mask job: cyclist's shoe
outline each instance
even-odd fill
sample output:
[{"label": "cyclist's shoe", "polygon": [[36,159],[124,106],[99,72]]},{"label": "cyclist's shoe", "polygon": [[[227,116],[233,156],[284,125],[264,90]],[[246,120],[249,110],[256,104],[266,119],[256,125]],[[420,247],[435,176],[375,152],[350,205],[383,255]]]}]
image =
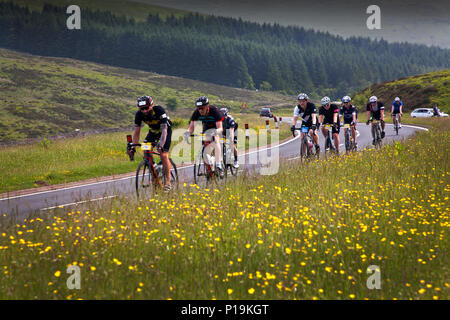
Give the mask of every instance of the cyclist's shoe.
[{"label": "cyclist's shoe", "polygon": [[165,185],[164,186],[163,191],[167,193],[171,191],[173,187],[172,186],[172,185],[167,184]]},{"label": "cyclist's shoe", "polygon": [[220,164],[216,164],[216,170],[221,180],[222,178],[223,180],[224,174],[224,170]]},{"label": "cyclist's shoe", "polygon": [[239,168],[239,164],[238,160],[234,160],[233,166],[235,169]]},{"label": "cyclist's shoe", "polygon": [[320,146],[319,145],[315,145],[316,153],[317,154],[321,153],[320,152]]},{"label": "cyclist's shoe", "polygon": [[375,145],[375,139],[373,139],[372,142],[373,145]]},{"label": "cyclist's shoe", "polygon": [[385,133],[383,130],[381,133],[381,138],[383,139],[385,137]]},{"label": "cyclist's shoe", "polygon": [[403,125],[399,124],[399,128],[402,128],[402,126]]}]

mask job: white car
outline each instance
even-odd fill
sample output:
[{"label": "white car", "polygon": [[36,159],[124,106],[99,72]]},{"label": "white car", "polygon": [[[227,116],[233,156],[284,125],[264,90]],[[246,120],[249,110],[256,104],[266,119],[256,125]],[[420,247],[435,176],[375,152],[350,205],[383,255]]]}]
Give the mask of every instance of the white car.
[{"label": "white car", "polygon": [[[413,110],[410,115],[412,118],[421,117],[433,117],[434,113],[432,108],[418,108],[414,110]],[[440,112],[440,116],[443,117],[448,117],[448,114],[444,113],[445,112]]]}]

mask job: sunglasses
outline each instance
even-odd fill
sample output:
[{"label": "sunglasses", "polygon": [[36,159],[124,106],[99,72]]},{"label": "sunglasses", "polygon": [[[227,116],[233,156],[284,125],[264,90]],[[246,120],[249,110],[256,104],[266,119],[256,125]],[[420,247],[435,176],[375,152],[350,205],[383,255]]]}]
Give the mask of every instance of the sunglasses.
[{"label": "sunglasses", "polygon": [[150,107],[148,106],[144,106],[146,107],[140,107],[140,110],[149,110]]}]

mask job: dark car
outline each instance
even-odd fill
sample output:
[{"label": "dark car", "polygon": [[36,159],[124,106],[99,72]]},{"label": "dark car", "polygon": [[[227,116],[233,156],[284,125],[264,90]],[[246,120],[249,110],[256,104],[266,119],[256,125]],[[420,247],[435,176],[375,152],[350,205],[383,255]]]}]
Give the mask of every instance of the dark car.
[{"label": "dark car", "polygon": [[271,112],[270,108],[262,108],[260,113],[260,117],[267,117],[272,118],[273,116],[272,112]]}]

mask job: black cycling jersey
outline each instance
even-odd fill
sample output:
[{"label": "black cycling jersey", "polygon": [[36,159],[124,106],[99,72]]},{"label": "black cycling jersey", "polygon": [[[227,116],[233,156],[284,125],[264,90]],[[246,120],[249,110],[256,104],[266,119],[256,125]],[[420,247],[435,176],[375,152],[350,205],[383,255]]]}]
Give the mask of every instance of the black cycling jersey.
[{"label": "black cycling jersey", "polygon": [[145,115],[139,109],[136,113],[135,118],[135,127],[140,127],[144,121],[149,127],[149,131],[155,134],[160,134],[161,130],[160,125],[166,123],[169,129],[173,125],[166,113],[163,107],[159,106],[154,106],[152,110]]},{"label": "black cycling jersey", "polygon": [[400,107],[403,105],[402,102],[397,103],[395,102],[392,104],[393,108],[393,114],[395,114],[400,113]]},{"label": "black cycling jersey", "polygon": [[372,106],[371,102],[370,104],[369,102],[366,106],[367,111],[370,111],[373,118],[377,119],[375,120],[380,120],[381,116],[381,110],[384,110],[384,106],[381,102],[377,101],[375,105],[376,106]]},{"label": "black cycling jersey", "polygon": [[353,122],[353,114],[357,115],[357,109],[355,106],[351,105],[350,106],[349,108],[342,106],[340,109],[340,114],[342,115],[344,120],[344,124],[351,124],[349,123]]},{"label": "black cycling jersey", "polygon": [[228,115],[228,116],[224,118],[222,125],[223,125],[223,136],[226,136],[226,131],[229,129],[233,128],[234,130],[234,135],[237,135],[238,124],[237,123],[233,118],[232,116]]},{"label": "black cycling jersey", "polygon": [[[335,104],[330,104],[330,107],[327,109],[323,106],[319,108],[319,115],[324,115],[323,124],[333,124],[334,122],[334,114],[338,114],[339,112],[339,107]],[[337,122],[339,126],[339,117],[337,117]]]},{"label": "black cycling jersey", "polygon": [[223,121],[224,119],[222,114],[220,110],[216,107],[212,105],[210,105],[208,114],[206,116],[202,116],[198,110],[195,110],[192,115],[190,120],[193,121],[202,121],[203,125],[203,133],[204,133],[209,129],[217,129],[216,124],[216,122]]},{"label": "black cycling jersey", "polygon": [[[302,126],[311,127],[312,123],[312,114],[317,114],[317,110],[315,105],[311,102],[307,102],[305,110],[299,105],[296,106],[294,110],[294,117],[301,117],[302,119]],[[317,126],[317,122],[316,120],[316,124]]]}]

